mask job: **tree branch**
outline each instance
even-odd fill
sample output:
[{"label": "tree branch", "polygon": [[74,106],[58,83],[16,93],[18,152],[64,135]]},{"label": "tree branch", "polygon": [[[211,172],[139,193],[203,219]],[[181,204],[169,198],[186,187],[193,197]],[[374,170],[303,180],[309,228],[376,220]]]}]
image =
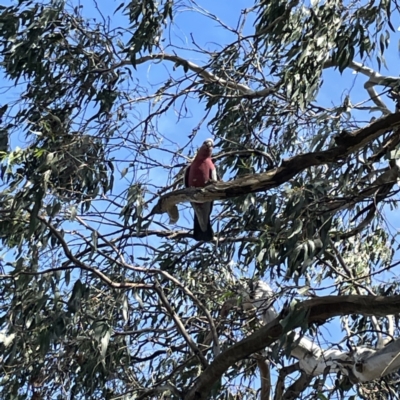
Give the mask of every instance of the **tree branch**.
[{"label": "tree branch", "polygon": [[177,328],[193,352],[193,354],[197,357],[204,368],[208,367],[208,363],[203,354],[199,349],[196,344],[186,330],[182,322],[176,313],[172,308],[169,302],[165,296],[163,291],[162,291],[161,287],[155,286],[154,289],[158,294],[161,301],[174,321]]},{"label": "tree branch", "polygon": [[308,387],[311,382],[313,378],[313,376],[308,376],[305,372],[301,371],[300,376],[299,378],[294,381],[292,385],[291,384],[282,397],[282,400],[293,400],[298,399],[299,395]]},{"label": "tree branch", "polygon": [[358,150],[368,143],[392,129],[400,125],[400,112],[385,116],[376,120],[367,126],[352,133],[343,132],[335,138],[337,146],[324,151],[302,154],[298,155],[286,160],[283,160],[281,166],[263,173],[243,176],[235,180],[224,182],[217,182],[209,185],[203,188],[190,188],[173,191],[162,196],[157,204],[149,215],[160,214],[167,212],[177,213],[177,209],[176,204],[189,201],[200,202],[206,202],[236,197],[245,194],[268,190],[279,186],[292,178],[299,173],[310,167],[337,162]]},{"label": "tree branch", "polygon": [[299,363],[297,363],[281,368],[278,378],[275,391],[274,400],[281,400],[283,396],[284,387],[284,383],[286,376],[296,371],[299,371],[300,369]]},{"label": "tree branch", "polygon": [[[98,277],[109,286],[117,289],[138,288],[153,288],[153,285],[149,285],[141,283],[129,282],[116,282],[112,281],[109,277],[102,272],[96,268],[89,266],[81,261],[73,255],[68,245],[59,231],[43,217],[37,216],[36,218],[46,225],[54,236],[55,236],[63,249],[64,253],[69,260],[77,267],[81,269],[92,273]],[[49,269],[44,272],[35,272],[23,271],[23,273],[28,274],[42,274],[46,272],[53,272],[63,270],[71,269],[71,267],[65,265],[61,267]]]},{"label": "tree branch", "polygon": [[383,143],[379,146],[379,150],[371,156],[368,159],[368,161],[373,163],[377,162],[388,153],[396,148],[396,147],[400,142],[400,129],[396,129],[394,133],[383,141]]},{"label": "tree branch", "polygon": [[[391,314],[395,314],[400,312],[400,295],[387,297],[385,296],[367,296],[349,295],[347,296],[329,296],[311,299],[297,304],[293,313],[304,313],[308,316],[307,323],[310,324],[315,322],[322,323],[331,317],[353,314],[384,316]],[[270,345],[284,334],[284,330],[280,322],[282,316],[286,313],[284,311],[281,316],[231,347],[219,355],[200,376],[185,396],[185,400],[206,400],[210,391],[214,384],[230,366],[254,353],[262,350]],[[296,326],[290,328],[295,329],[301,325],[304,321],[299,321]]]},{"label": "tree branch", "polygon": [[370,97],[371,101],[373,101],[380,111],[385,115],[389,115],[391,112],[384,102],[383,101],[378,94],[375,89],[374,84],[369,81],[367,81],[364,85],[364,87],[367,91]]},{"label": "tree branch", "polygon": [[[356,72],[361,73],[369,78],[364,85],[364,87],[367,91],[370,97],[371,101],[373,101],[381,112],[386,115],[390,114],[391,112],[386,105],[381,99],[377,93],[374,87],[376,85],[384,86],[386,87],[397,88],[400,82],[400,80],[398,77],[388,76],[384,76],[373,70],[373,69],[353,60],[350,62],[349,67]],[[337,65],[331,59],[324,63],[324,68],[336,67]]]},{"label": "tree branch", "polygon": [[219,342],[218,335],[214,321],[209,311],[205,305],[185,286],[177,279],[172,276],[172,275],[165,271],[160,270],[156,271],[168,279],[176,284],[183,292],[189,296],[192,300],[205,315],[210,325],[210,333],[213,340],[214,344],[213,348],[214,356],[218,356],[220,353],[220,346]]},{"label": "tree branch", "polygon": [[[400,77],[390,76],[385,76],[380,74],[371,68],[353,60],[350,62],[349,67],[353,70],[361,73],[369,78],[368,82],[373,85],[378,85],[390,87],[395,88],[399,85],[400,81]],[[325,69],[338,66],[330,59],[324,63],[324,67]]]},{"label": "tree branch", "polygon": [[[231,80],[227,80],[219,77],[206,70],[210,65],[200,66],[194,63],[176,55],[164,53],[159,53],[157,54],[153,54],[141,57],[135,60],[135,65],[142,64],[151,61],[158,60],[162,61],[167,60],[175,63],[175,66],[182,66],[185,70],[189,70],[197,74],[201,77],[208,83],[216,83],[222,86],[233,90],[237,90],[241,95],[252,98],[265,97],[275,92],[277,89],[278,84],[272,87],[262,89],[258,91],[255,91],[248,86]],[[93,69],[90,73],[105,73],[127,65],[132,65],[132,61],[130,60],[125,60],[110,67],[105,69]]]},{"label": "tree branch", "polygon": [[258,354],[256,356],[256,360],[260,373],[261,389],[260,400],[270,400],[271,382],[270,373],[269,362],[262,356]]},{"label": "tree branch", "polygon": [[160,399],[165,397],[161,395],[164,395],[169,392],[170,393],[174,394],[177,398],[182,398],[182,395],[176,387],[169,383],[167,383],[167,384],[156,387],[149,389],[146,390],[137,397],[137,400],[149,399],[150,398],[155,395],[160,395]]}]

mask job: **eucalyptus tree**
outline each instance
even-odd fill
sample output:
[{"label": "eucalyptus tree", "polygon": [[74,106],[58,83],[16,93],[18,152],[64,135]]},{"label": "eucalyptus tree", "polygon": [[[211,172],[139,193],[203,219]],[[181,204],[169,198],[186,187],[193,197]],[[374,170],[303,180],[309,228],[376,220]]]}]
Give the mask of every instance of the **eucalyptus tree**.
[{"label": "eucalyptus tree", "polygon": [[[111,13],[109,3],[20,0],[0,7],[0,45],[2,80],[0,147],[0,238],[2,242],[0,320],[1,397],[5,399],[144,399],[148,398],[205,399],[395,398],[398,388],[400,298],[397,277],[397,252],[398,150],[400,141],[399,78],[389,72],[399,63],[392,45],[400,12],[396,1],[252,1],[210,3],[219,13],[194,0],[118,1]],[[201,188],[184,188],[182,178],[197,149],[208,136],[215,141],[214,161],[223,180]],[[206,243],[193,240],[190,203],[214,201],[213,222],[214,240]]]}]

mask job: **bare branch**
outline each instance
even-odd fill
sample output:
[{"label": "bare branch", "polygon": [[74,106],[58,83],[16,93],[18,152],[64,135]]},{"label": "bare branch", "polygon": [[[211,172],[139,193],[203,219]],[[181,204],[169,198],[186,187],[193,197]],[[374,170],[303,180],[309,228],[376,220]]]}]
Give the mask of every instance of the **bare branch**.
[{"label": "bare branch", "polygon": [[396,147],[400,142],[400,129],[396,129],[395,131],[390,137],[386,138],[382,144],[377,152],[370,157],[368,159],[369,162],[377,162],[389,152],[395,149]]},{"label": "bare branch", "polygon": [[[381,112],[385,115],[389,115],[391,112],[384,102],[382,100],[375,90],[374,86],[377,85],[394,88],[398,87],[400,80],[398,77],[388,76],[384,76],[373,70],[373,69],[353,60],[350,62],[349,67],[355,71],[361,73],[369,78],[367,82],[364,85],[364,87],[367,91],[370,97],[371,101],[373,101]],[[338,66],[330,59],[325,63],[324,68],[328,68]]]},{"label": "bare branch", "polygon": [[284,387],[284,383],[286,376],[296,371],[299,371],[300,367],[299,368],[299,363],[296,363],[291,365],[281,368],[278,378],[275,391],[274,400],[281,400],[283,396]]},{"label": "bare branch", "polygon": [[[350,62],[349,67],[355,71],[361,73],[369,78],[368,82],[373,85],[378,85],[395,88],[399,85],[400,81],[400,77],[388,76],[384,76],[380,74],[371,68],[353,60]],[[324,63],[324,67],[325,69],[338,66],[330,59]]]},{"label": "bare branch", "polygon": [[200,361],[203,367],[207,367],[208,363],[204,356],[197,346],[196,344],[186,330],[182,322],[176,313],[172,308],[169,302],[165,296],[161,288],[156,285],[154,288],[163,304],[174,321],[177,327],[181,334],[185,339],[189,347],[190,347],[194,354]]},{"label": "bare branch", "polygon": [[294,381],[292,385],[291,384],[282,397],[282,400],[293,400],[297,399],[300,394],[301,393],[308,387],[311,382],[313,378],[312,376],[308,376],[305,372],[302,371],[299,378]]},{"label": "bare branch", "polygon": [[374,84],[369,81],[364,84],[364,87],[367,91],[370,97],[371,101],[373,101],[379,109],[384,115],[389,115],[391,112],[384,102],[382,100],[376,91],[374,87]]},{"label": "bare branch", "polygon": [[[200,66],[194,63],[176,55],[164,53],[159,53],[157,54],[153,54],[141,57],[135,60],[135,65],[142,64],[151,61],[158,60],[162,61],[164,60],[174,62],[176,66],[180,66],[197,74],[207,82],[210,83],[216,83],[222,86],[233,90],[237,90],[241,95],[252,98],[265,97],[275,92],[277,89],[278,83],[273,87],[267,88],[257,91],[252,90],[249,86],[229,80],[221,78],[207,71],[206,69],[208,65],[204,66]],[[132,60],[125,60],[106,69],[93,69],[90,73],[106,73],[112,70],[114,70],[123,66],[132,65]]]},{"label": "bare branch", "polygon": [[269,363],[265,358],[258,354],[257,353],[256,358],[257,363],[260,373],[261,387],[261,391],[260,400],[269,400],[270,398],[271,385],[270,372]]},{"label": "bare branch", "polygon": [[[58,230],[43,217],[37,216],[37,218],[47,226],[51,232],[57,239],[61,245],[67,258],[79,268],[87,271],[92,273],[100,278],[104,282],[111,287],[119,289],[134,288],[153,288],[153,285],[145,285],[141,283],[127,282],[120,283],[112,281],[109,277],[99,270],[93,267],[89,266],[81,261],[73,255],[63,237]],[[51,272],[63,270],[71,269],[71,267],[63,266],[62,267],[50,269],[46,270],[46,272]],[[38,274],[38,272],[34,272],[33,274]],[[30,274],[30,271],[25,272]],[[45,272],[41,272],[42,274]]]},{"label": "bare branch", "polygon": [[189,296],[198,307],[202,310],[206,317],[210,325],[210,330],[211,336],[214,342],[214,347],[213,345],[214,352],[214,356],[218,356],[220,353],[220,348],[217,331],[212,317],[209,311],[205,305],[185,286],[177,279],[172,276],[168,272],[160,270],[161,271],[156,271],[161,274],[181,288],[183,292]]},{"label": "bare branch", "polygon": [[400,339],[397,339],[379,350],[372,352],[374,353],[365,360],[361,360],[353,371],[355,375],[361,382],[365,382],[382,377],[396,370],[398,370],[400,362],[399,358],[400,356]]},{"label": "bare branch", "polygon": [[400,81],[399,77],[389,76],[384,76],[380,74],[374,70],[354,60],[350,62],[349,67],[355,71],[363,74],[369,78],[369,84],[378,85],[395,88],[399,85]]}]

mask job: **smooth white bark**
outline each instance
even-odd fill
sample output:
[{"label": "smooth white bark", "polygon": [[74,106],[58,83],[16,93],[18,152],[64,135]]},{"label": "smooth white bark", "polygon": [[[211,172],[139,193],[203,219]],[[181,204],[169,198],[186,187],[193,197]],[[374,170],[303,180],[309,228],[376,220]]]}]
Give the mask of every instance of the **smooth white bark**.
[{"label": "smooth white bark", "polygon": [[[380,335],[377,348],[372,348],[361,346],[357,347],[350,351],[345,351],[338,349],[331,349],[325,350],[310,339],[306,337],[300,337],[299,333],[295,333],[294,343],[298,342],[292,349],[290,354],[299,361],[300,369],[309,375],[315,376],[327,373],[335,373],[339,372],[354,379],[354,377],[360,382],[365,382],[380,378],[400,368],[400,339],[396,339],[390,343],[385,345],[388,340],[382,339]],[[278,314],[273,304],[275,300],[274,293],[269,285],[265,282],[259,281],[256,286],[254,299],[252,303],[259,313],[263,323],[266,324],[277,318]],[[389,331],[391,331],[393,316],[388,316],[389,320]],[[392,336],[392,332],[387,333]]]}]

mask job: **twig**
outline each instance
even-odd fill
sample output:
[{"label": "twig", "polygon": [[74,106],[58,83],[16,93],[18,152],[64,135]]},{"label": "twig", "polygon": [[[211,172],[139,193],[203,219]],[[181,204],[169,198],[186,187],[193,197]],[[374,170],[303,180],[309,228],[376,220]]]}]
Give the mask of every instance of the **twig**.
[{"label": "twig", "polygon": [[[174,62],[176,66],[181,66],[197,74],[209,83],[216,83],[224,87],[237,91],[244,96],[253,98],[260,97],[265,97],[275,92],[277,89],[276,84],[275,86],[256,91],[252,90],[249,86],[234,81],[221,78],[213,74],[205,69],[209,67],[208,65],[200,66],[179,56],[165,53],[160,53],[156,54],[141,57],[135,60],[135,65],[142,64],[149,61],[159,60],[162,61],[164,60]],[[94,69],[89,72],[93,73],[106,73],[112,70],[128,65],[132,65],[132,60],[125,60],[116,64],[115,64],[108,68],[102,69]]]},{"label": "twig", "polygon": [[[149,285],[140,283],[128,282],[122,283],[113,281],[106,275],[99,270],[95,268],[91,267],[77,259],[71,252],[67,244],[62,236],[58,230],[44,218],[40,216],[35,217],[46,225],[54,236],[55,236],[61,245],[67,258],[72,262],[78,267],[83,270],[90,272],[97,276],[104,282],[111,287],[119,289],[136,288],[154,288],[153,285]],[[62,267],[45,270],[48,272],[51,272],[65,270],[73,268],[73,267],[62,266]],[[33,274],[38,274],[38,272],[34,272]]]}]

